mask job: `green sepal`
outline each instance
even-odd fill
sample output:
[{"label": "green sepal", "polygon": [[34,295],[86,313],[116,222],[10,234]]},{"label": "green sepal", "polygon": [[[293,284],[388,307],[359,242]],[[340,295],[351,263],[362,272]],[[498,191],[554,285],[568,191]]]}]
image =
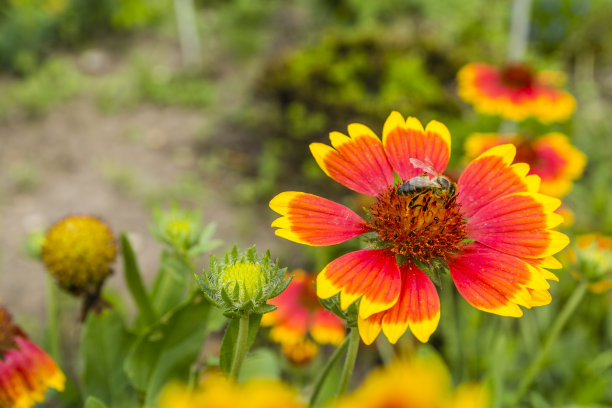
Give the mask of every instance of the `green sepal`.
[{"label": "green sepal", "polygon": [[261,314],[263,314],[262,315],[273,311],[277,309],[278,308],[276,305],[266,304],[264,305],[259,306],[255,308],[254,309],[254,313]]},{"label": "green sepal", "polygon": [[360,299],[353,303],[345,310],[342,309],[340,303],[340,293],[326,299],[319,298],[320,304],[327,310],[331,312],[345,321],[347,327],[357,327],[358,313]]}]

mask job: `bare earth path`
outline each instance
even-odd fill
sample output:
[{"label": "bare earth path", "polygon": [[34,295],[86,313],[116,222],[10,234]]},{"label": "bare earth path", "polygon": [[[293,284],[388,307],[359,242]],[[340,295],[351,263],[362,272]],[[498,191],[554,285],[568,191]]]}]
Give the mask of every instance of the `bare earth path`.
[{"label": "bare earth path", "polygon": [[[23,240],[29,232],[47,227],[59,218],[72,213],[90,213],[101,217],[109,223],[115,232],[127,231],[131,236],[145,275],[149,277],[156,271],[160,246],[149,236],[150,209],[146,205],[148,193],[170,190],[184,179],[196,177],[197,158],[193,152],[194,133],[207,123],[201,112],[144,105],[132,110],[109,114],[100,113],[91,102],[81,99],[60,106],[44,117],[36,120],[21,120],[0,124],[0,299],[17,316],[43,317],[45,306],[45,280],[42,266],[23,257]],[[202,202],[193,203],[192,208],[201,208],[206,222],[213,220],[217,223],[217,235],[228,245],[236,241],[243,245],[257,244],[260,249],[278,245],[269,226],[272,215],[267,210],[246,207],[240,208],[228,202],[225,195],[227,179],[218,175],[203,175],[200,186],[204,192]],[[121,267],[117,264],[116,273],[108,283],[115,288],[122,289]]]}]

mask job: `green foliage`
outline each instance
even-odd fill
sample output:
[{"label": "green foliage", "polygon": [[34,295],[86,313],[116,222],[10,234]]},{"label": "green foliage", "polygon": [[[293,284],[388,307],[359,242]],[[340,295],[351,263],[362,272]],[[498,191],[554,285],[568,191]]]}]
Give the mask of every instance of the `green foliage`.
[{"label": "green foliage", "polygon": [[214,90],[208,78],[201,73],[185,73],[174,75],[161,72],[157,72],[146,66],[141,66],[138,71],[137,80],[137,90],[140,98],[145,101],[149,101],[159,105],[178,106],[190,108],[199,108],[209,106],[214,99]]},{"label": "green foliage", "polygon": [[11,1],[1,6],[3,12],[0,16],[0,70],[10,71],[22,74],[32,72],[51,51],[52,47],[77,45],[91,40],[94,36],[119,34],[124,35],[136,29],[148,26],[158,21],[161,16],[169,11],[169,0],[98,0],[93,2],[88,0],[31,0],[29,1]]},{"label": "green foliage", "polygon": [[91,396],[89,396],[86,401],[85,404],[84,408],[107,408],[107,405],[106,405],[99,399],[95,397]]},{"label": "green foliage", "polygon": [[54,58],[45,63],[41,68],[30,75],[23,81],[12,83],[6,87],[0,95],[0,120],[6,119],[17,116],[38,116],[46,112],[55,105],[72,97],[78,93],[82,84],[82,79],[68,60],[60,58]]},{"label": "green foliage", "polygon": [[[124,372],[120,369],[127,355],[128,348],[134,342],[134,336],[128,332],[119,313],[113,310],[107,310],[99,314],[89,314],[83,330],[81,346],[81,353],[83,364],[83,372],[81,378],[84,395],[97,398],[108,406],[120,408],[131,408],[137,403],[137,395],[135,391],[130,385]],[[95,403],[88,400],[86,405]]]},{"label": "green foliage", "polygon": [[201,255],[211,250],[220,245],[220,240],[210,240],[216,228],[214,222],[202,228],[201,212],[180,209],[177,205],[173,205],[168,211],[163,211],[158,208],[154,209],[153,214],[153,222],[151,229],[153,236],[162,242],[168,245],[177,252],[191,258]]},{"label": "green foliage", "polygon": [[145,403],[149,406],[155,406],[155,402],[163,386],[169,381],[174,380],[187,382],[191,368],[200,352],[204,340],[208,332],[207,321],[211,306],[201,295],[195,295],[186,302],[178,307],[172,312],[165,315],[163,319],[140,334],[130,351],[124,362],[125,371],[134,387],[145,394]]},{"label": "green foliage", "polygon": [[129,240],[126,234],[121,234],[121,247],[123,256],[125,279],[131,294],[139,310],[143,323],[147,326],[152,324],[157,320],[157,316],[153,308],[149,297],[146,292],[141,276],[135,255]]},{"label": "green foliage", "polygon": [[[220,368],[225,374],[229,374],[236,350],[239,327],[239,318],[232,318],[230,321],[226,329],[220,349]],[[259,329],[262,314],[253,313],[248,316],[249,321],[248,326],[247,342],[246,349],[250,349],[254,342]]]}]

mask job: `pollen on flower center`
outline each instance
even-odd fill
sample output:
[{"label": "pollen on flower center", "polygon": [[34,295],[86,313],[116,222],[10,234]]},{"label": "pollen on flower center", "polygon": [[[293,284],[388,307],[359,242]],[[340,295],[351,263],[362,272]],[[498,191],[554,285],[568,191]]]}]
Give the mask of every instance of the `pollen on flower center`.
[{"label": "pollen on flower center", "polygon": [[501,75],[501,79],[506,85],[511,86],[517,88],[524,88],[530,86],[534,81],[534,75],[531,69],[527,66],[523,64],[514,64],[508,66],[502,70]]},{"label": "pollen on flower center", "polygon": [[[227,267],[223,273],[221,279],[223,286],[231,282],[235,282],[239,285],[240,291],[240,299],[244,300],[248,298],[254,298],[265,283],[265,275],[260,265],[248,262],[239,262]],[[233,290],[233,285],[229,288]]]},{"label": "pollen on flower center", "polygon": [[447,259],[449,254],[458,252],[460,242],[466,238],[466,223],[456,201],[456,196],[451,196],[437,189],[429,189],[406,196],[397,194],[397,187],[392,187],[377,198],[377,202],[370,207],[371,217],[367,226],[373,231],[378,233],[378,237],[394,253],[411,257],[427,263],[434,258]]}]

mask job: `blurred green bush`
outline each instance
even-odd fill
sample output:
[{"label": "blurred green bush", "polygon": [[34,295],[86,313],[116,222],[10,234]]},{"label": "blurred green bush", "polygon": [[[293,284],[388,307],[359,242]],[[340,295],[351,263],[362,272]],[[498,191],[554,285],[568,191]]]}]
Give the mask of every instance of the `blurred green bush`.
[{"label": "blurred green bush", "polygon": [[99,40],[101,36],[110,36],[128,33],[156,22],[169,7],[170,0],[0,0],[0,70],[20,74],[26,74],[34,70],[53,48],[77,46],[93,40]]}]

